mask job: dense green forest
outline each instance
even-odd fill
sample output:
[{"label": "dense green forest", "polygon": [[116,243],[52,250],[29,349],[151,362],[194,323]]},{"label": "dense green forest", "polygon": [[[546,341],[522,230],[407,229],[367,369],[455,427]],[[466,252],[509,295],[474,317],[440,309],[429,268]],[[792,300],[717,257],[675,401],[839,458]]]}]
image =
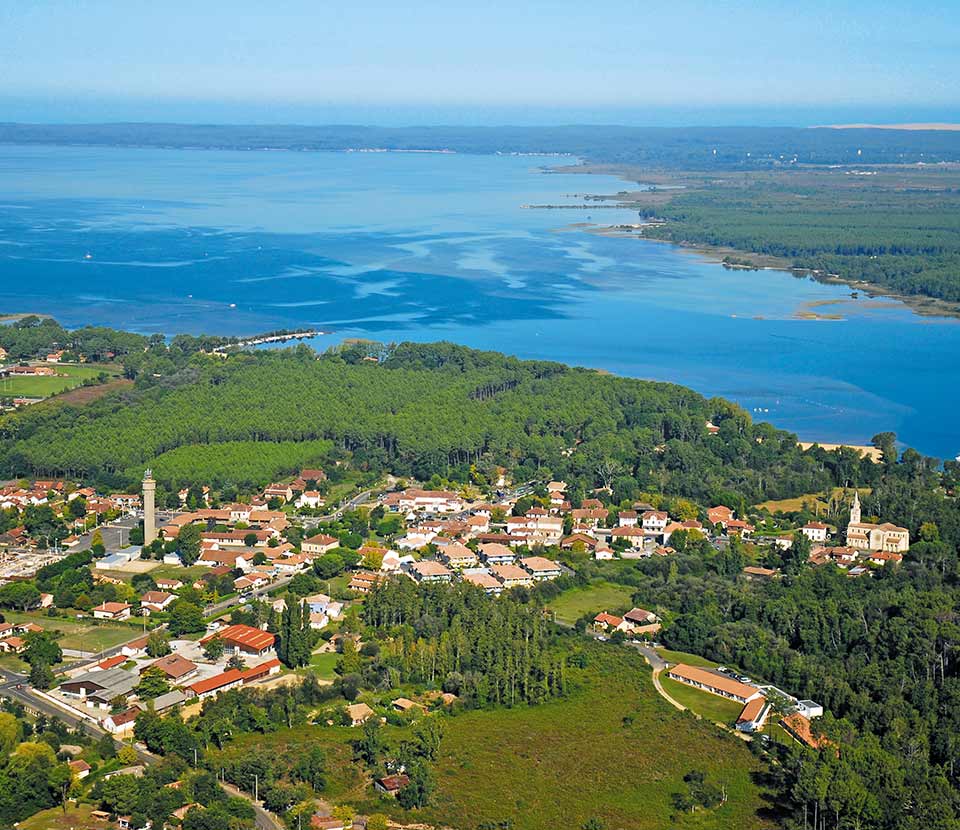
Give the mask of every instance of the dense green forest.
[{"label": "dense green forest", "polygon": [[[278,472],[277,463],[307,458],[286,452],[290,442],[306,442],[309,457],[327,440],[359,468],[427,479],[436,474],[455,481],[489,480],[498,464],[512,469],[516,479],[561,476],[586,488],[609,485],[620,498],[642,489],[700,499],[736,502],[739,495],[753,501],[819,491],[835,484],[868,486],[877,471],[854,453],[800,452],[794,436],[765,424],[754,424],[741,408],[720,399],[709,400],[681,386],[622,378],[551,363],[525,361],[446,344],[402,344],[391,349],[376,348],[383,362],[363,360],[364,347],[318,356],[308,348],[241,354],[222,360],[197,359],[164,383],[115,394],[81,408],[65,407],[8,416],[1,424],[0,470],[7,475],[69,475],[110,486],[132,485],[147,466],[156,465],[165,485],[185,484],[202,469],[198,462],[224,448],[224,460],[234,463],[236,481],[268,478]],[[705,426],[709,419],[720,426],[719,435],[709,436]],[[213,473],[228,478],[220,462]]]},{"label": "dense green forest", "polygon": [[[333,448],[332,442],[325,440],[271,442],[255,441],[230,441],[221,443],[182,446],[159,455],[152,463],[154,476],[159,480],[173,484],[188,484],[202,481],[216,487],[228,485],[248,490],[263,486],[278,475],[318,464],[326,459]],[[128,471],[129,477],[134,478],[143,471],[137,467]]]},{"label": "dense green forest", "polygon": [[472,706],[536,704],[563,693],[565,681],[564,653],[550,645],[550,627],[540,610],[508,597],[496,602],[473,586],[420,586],[403,577],[374,590],[364,602],[364,620],[382,637],[390,635],[380,653],[381,668],[386,672],[395,671],[400,682],[443,686],[446,691],[456,693]]},{"label": "dense green forest", "polygon": [[480,154],[501,153],[566,153],[593,161],[648,165],[676,169],[719,169],[759,168],[786,164],[895,163],[960,161],[960,135],[950,131],[870,129],[814,129],[783,127],[679,127],[565,126],[546,127],[401,127],[348,126],[136,124],[86,124],[88,125],[0,124],[0,143],[84,145],[248,150],[283,149],[302,151],[341,151],[353,148],[428,149]]},{"label": "dense green forest", "polygon": [[726,247],[786,259],[797,267],[835,275],[846,281],[866,281],[906,295],[922,295],[960,303],[960,177],[953,170],[884,172],[877,176],[850,176],[838,169],[830,172],[789,172],[710,182],[698,181],[662,204],[641,207],[642,214],[665,219],[665,223],[645,228],[645,236],[679,242]]}]

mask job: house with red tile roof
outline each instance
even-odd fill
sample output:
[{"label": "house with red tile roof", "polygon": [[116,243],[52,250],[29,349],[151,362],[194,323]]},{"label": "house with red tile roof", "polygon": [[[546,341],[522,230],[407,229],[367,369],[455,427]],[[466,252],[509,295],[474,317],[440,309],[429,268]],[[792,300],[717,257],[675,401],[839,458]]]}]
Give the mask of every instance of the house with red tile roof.
[{"label": "house with red tile roof", "polygon": [[100,605],[93,608],[92,612],[95,619],[105,619],[121,621],[129,619],[131,615],[131,604],[120,602],[105,602]]},{"label": "house with red tile roof", "polygon": [[595,627],[604,630],[619,630],[623,623],[623,618],[605,612],[601,612],[594,617],[593,623]]},{"label": "house with red tile roof", "polygon": [[738,717],[735,725],[737,730],[744,732],[750,733],[758,731],[762,729],[771,709],[769,702],[765,697],[761,696],[753,699],[745,704]]}]

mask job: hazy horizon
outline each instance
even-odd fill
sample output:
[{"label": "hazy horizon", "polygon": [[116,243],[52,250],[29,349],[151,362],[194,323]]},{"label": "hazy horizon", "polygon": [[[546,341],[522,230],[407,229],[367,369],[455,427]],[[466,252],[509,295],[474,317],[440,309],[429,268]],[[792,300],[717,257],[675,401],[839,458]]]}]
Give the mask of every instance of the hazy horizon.
[{"label": "hazy horizon", "polygon": [[668,7],[640,7],[626,0],[612,0],[600,6],[532,2],[521,7],[497,0],[473,8],[422,0],[400,6],[378,0],[356,7],[329,7],[302,0],[291,0],[278,10],[244,0],[152,4],[139,0],[114,5],[58,0],[37,4],[0,0],[0,21],[5,37],[0,76],[0,121],[55,123],[142,121],[251,124],[498,125],[614,124],[628,126],[807,126],[829,123],[960,122],[960,102],[954,81],[960,72],[960,19],[952,2],[932,0],[919,16],[908,6],[886,2],[812,0],[801,7],[776,0],[718,5],[701,0],[679,0]]},{"label": "hazy horizon", "polygon": [[143,123],[275,126],[466,127],[546,127],[575,126],[662,127],[811,127],[840,124],[857,124],[960,123],[960,107],[872,107],[862,106],[802,108],[732,107],[655,107],[633,108],[597,107],[479,107],[403,104],[270,106],[255,102],[193,101],[150,101],[103,99],[16,99],[0,97],[0,123],[45,124]]}]

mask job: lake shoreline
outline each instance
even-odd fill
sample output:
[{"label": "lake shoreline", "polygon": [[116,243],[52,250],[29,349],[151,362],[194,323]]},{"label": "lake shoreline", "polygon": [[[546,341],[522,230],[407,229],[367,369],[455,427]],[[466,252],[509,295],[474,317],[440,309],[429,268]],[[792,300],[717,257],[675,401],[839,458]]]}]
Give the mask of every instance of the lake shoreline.
[{"label": "lake shoreline", "polygon": [[[666,224],[666,219],[655,222],[638,223],[633,229],[622,226],[596,226],[584,230],[591,233],[612,237],[641,239],[654,242],[662,242],[692,253],[708,261],[733,269],[783,271],[797,277],[808,276],[824,284],[848,286],[852,291],[865,293],[869,299],[883,297],[898,301],[922,317],[945,317],[960,321],[960,304],[924,295],[905,295],[880,285],[861,280],[850,280],[798,266],[788,259],[725,246],[714,246],[702,243],[655,239],[643,235],[642,225]],[[638,171],[614,165],[593,165],[585,164],[554,168],[551,172],[585,175],[611,175],[633,184],[645,184],[635,178]],[[625,191],[617,194],[590,194],[597,200],[616,200],[622,210],[636,210],[638,203],[629,201],[630,193]],[[664,187],[658,184],[659,191],[669,196],[682,190],[683,186]],[[650,172],[655,178],[666,174]],[[736,259],[736,262],[726,262],[727,258]]]}]

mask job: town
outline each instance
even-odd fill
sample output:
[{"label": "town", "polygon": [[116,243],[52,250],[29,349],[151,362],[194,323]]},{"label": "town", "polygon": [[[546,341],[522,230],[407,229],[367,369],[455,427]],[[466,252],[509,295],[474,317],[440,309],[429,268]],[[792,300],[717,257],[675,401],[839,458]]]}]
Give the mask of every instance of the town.
[{"label": "town", "polygon": [[[137,715],[147,709],[160,713],[179,707],[195,712],[202,701],[247,684],[270,684],[290,668],[278,658],[275,635],[244,611],[250,601],[263,601],[282,615],[294,587],[312,632],[329,632],[381,582],[404,577],[419,585],[462,582],[495,596],[574,574],[577,561],[609,562],[671,556],[697,540],[716,549],[741,551],[743,579],[778,579],[782,568],[768,565],[799,549],[808,568],[832,564],[854,577],[899,564],[910,546],[905,528],[862,521],[860,493],[853,491],[845,533],[838,535],[828,524],[808,520],[784,531],[786,520],[755,512],[748,521],[723,504],[703,508],[677,501],[678,515],[663,508],[665,500],[614,505],[603,491],[571,502],[565,481],[510,483],[504,474],[492,492],[461,489],[383,488],[333,506],[326,505],[327,477],[323,469],[304,469],[291,479],[274,483],[242,500],[222,504],[209,486],[184,487],[177,494],[179,509],[156,511],[156,483],[148,470],[141,493],[100,494],[59,479],[12,483],[0,490],[0,510],[4,519],[1,603],[12,612],[0,635],[0,650],[11,655],[30,653],[30,640],[67,622],[89,624],[88,645],[71,636],[70,660],[52,680],[33,665],[34,695],[74,720],[92,722],[121,740],[132,735]],[[817,747],[808,719],[822,713],[821,706],[728,671],[679,664],[667,667],[666,678],[744,704],[733,726],[746,734],[760,731],[775,707],[785,728],[795,739]],[[627,641],[650,653],[662,623],[656,613],[637,608],[597,608],[587,632],[600,641]],[[35,584],[86,552],[93,585],[87,595],[76,591],[42,592]],[[364,514],[376,521],[351,530],[343,522]],[[335,640],[320,640],[318,648],[336,654]],[[362,723],[355,707],[349,720]],[[184,625],[191,612],[200,621]]]}]

